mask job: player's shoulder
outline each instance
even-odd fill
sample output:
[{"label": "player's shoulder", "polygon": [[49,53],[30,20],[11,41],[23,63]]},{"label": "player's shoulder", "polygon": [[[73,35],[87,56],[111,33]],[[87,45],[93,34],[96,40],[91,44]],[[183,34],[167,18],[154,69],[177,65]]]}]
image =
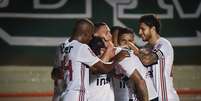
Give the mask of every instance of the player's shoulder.
[{"label": "player's shoulder", "polygon": [[75,48],[87,47],[85,45],[87,44],[84,44],[76,40],[71,40],[73,41],[65,41],[67,42],[63,43],[65,48],[66,47],[73,46]]},{"label": "player's shoulder", "polygon": [[72,40],[75,41],[73,43],[80,47],[84,48],[88,47],[86,48],[90,47],[86,44],[80,42],[76,40]]},{"label": "player's shoulder", "polygon": [[172,46],[171,45],[170,41],[163,37],[161,37],[160,40],[160,42],[164,44],[168,45]]},{"label": "player's shoulder", "polygon": [[167,48],[168,50],[168,48],[172,48],[172,46],[170,42],[170,41],[165,38],[161,37],[155,46],[155,49]]},{"label": "player's shoulder", "polygon": [[138,60],[137,55],[136,57],[133,53],[129,53],[129,56],[123,59],[120,63],[121,64],[129,65],[130,66],[135,64],[137,63],[132,61],[137,61]]},{"label": "player's shoulder", "polygon": [[76,40],[75,39],[73,43],[72,41],[72,45],[75,51],[77,51],[82,54],[85,55],[83,54],[88,53],[89,50],[90,53],[94,53],[93,52],[90,47],[86,44],[84,44]]}]

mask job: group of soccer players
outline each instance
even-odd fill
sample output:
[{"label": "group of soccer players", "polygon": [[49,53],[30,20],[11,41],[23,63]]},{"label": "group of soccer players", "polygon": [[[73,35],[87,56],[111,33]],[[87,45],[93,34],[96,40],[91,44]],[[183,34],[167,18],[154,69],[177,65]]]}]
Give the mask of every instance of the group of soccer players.
[{"label": "group of soccer players", "polygon": [[154,15],[143,15],[139,20],[138,24],[139,29],[139,33],[143,41],[147,42],[147,44],[140,47],[135,45],[134,35],[136,35],[132,29],[119,26],[115,26],[110,29],[106,23],[102,22],[98,23],[94,23],[88,19],[81,19],[76,22],[70,38],[64,42],[57,48],[57,52],[54,67],[52,71],[52,78],[55,82],[54,86],[54,90],[53,101],[169,101],[179,101],[179,98],[173,86],[173,79],[172,70],[174,54],[172,46],[168,40],[160,36],[160,22],[158,18]]}]

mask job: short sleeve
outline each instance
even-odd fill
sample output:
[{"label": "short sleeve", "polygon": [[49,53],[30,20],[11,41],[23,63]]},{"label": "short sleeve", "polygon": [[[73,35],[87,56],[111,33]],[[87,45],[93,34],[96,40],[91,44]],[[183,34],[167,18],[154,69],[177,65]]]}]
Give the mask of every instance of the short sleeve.
[{"label": "short sleeve", "polygon": [[82,45],[77,56],[78,56],[77,59],[79,61],[91,67],[92,66],[99,61],[101,60],[94,54],[94,53],[90,48],[90,47],[86,45]]},{"label": "short sleeve", "polygon": [[163,56],[168,57],[173,55],[173,49],[169,41],[162,38],[160,42],[158,42],[160,43],[156,45],[154,49],[154,53],[155,51],[156,53],[160,59],[162,55]]},{"label": "short sleeve", "polygon": [[160,61],[161,58],[165,58],[165,63],[169,65],[170,66],[172,66],[173,62],[174,56],[173,48],[169,41],[164,39],[161,39],[161,42],[158,44],[156,46],[154,50],[154,51],[157,55]]}]

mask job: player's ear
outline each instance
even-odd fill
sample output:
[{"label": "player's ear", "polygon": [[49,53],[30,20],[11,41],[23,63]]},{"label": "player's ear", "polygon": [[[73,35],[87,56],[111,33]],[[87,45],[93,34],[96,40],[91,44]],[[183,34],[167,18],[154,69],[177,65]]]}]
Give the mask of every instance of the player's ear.
[{"label": "player's ear", "polygon": [[156,27],[154,26],[152,27],[151,28],[151,32],[156,32]]}]

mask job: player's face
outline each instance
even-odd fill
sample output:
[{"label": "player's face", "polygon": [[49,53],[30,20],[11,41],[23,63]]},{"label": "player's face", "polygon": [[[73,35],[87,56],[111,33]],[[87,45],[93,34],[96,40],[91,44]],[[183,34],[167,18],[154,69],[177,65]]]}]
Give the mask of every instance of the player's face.
[{"label": "player's face", "polygon": [[100,36],[106,40],[111,40],[112,38],[112,36],[110,32],[110,28],[106,25],[103,25],[103,27],[102,25],[96,33],[99,33]]},{"label": "player's face", "polygon": [[140,23],[139,29],[139,33],[143,41],[148,41],[151,37],[151,28],[144,23]]},{"label": "player's face", "polygon": [[134,36],[133,35],[128,33],[127,35],[126,33],[122,35],[119,37],[118,43],[119,41],[119,46],[129,48],[128,43],[130,42],[134,43]]}]

